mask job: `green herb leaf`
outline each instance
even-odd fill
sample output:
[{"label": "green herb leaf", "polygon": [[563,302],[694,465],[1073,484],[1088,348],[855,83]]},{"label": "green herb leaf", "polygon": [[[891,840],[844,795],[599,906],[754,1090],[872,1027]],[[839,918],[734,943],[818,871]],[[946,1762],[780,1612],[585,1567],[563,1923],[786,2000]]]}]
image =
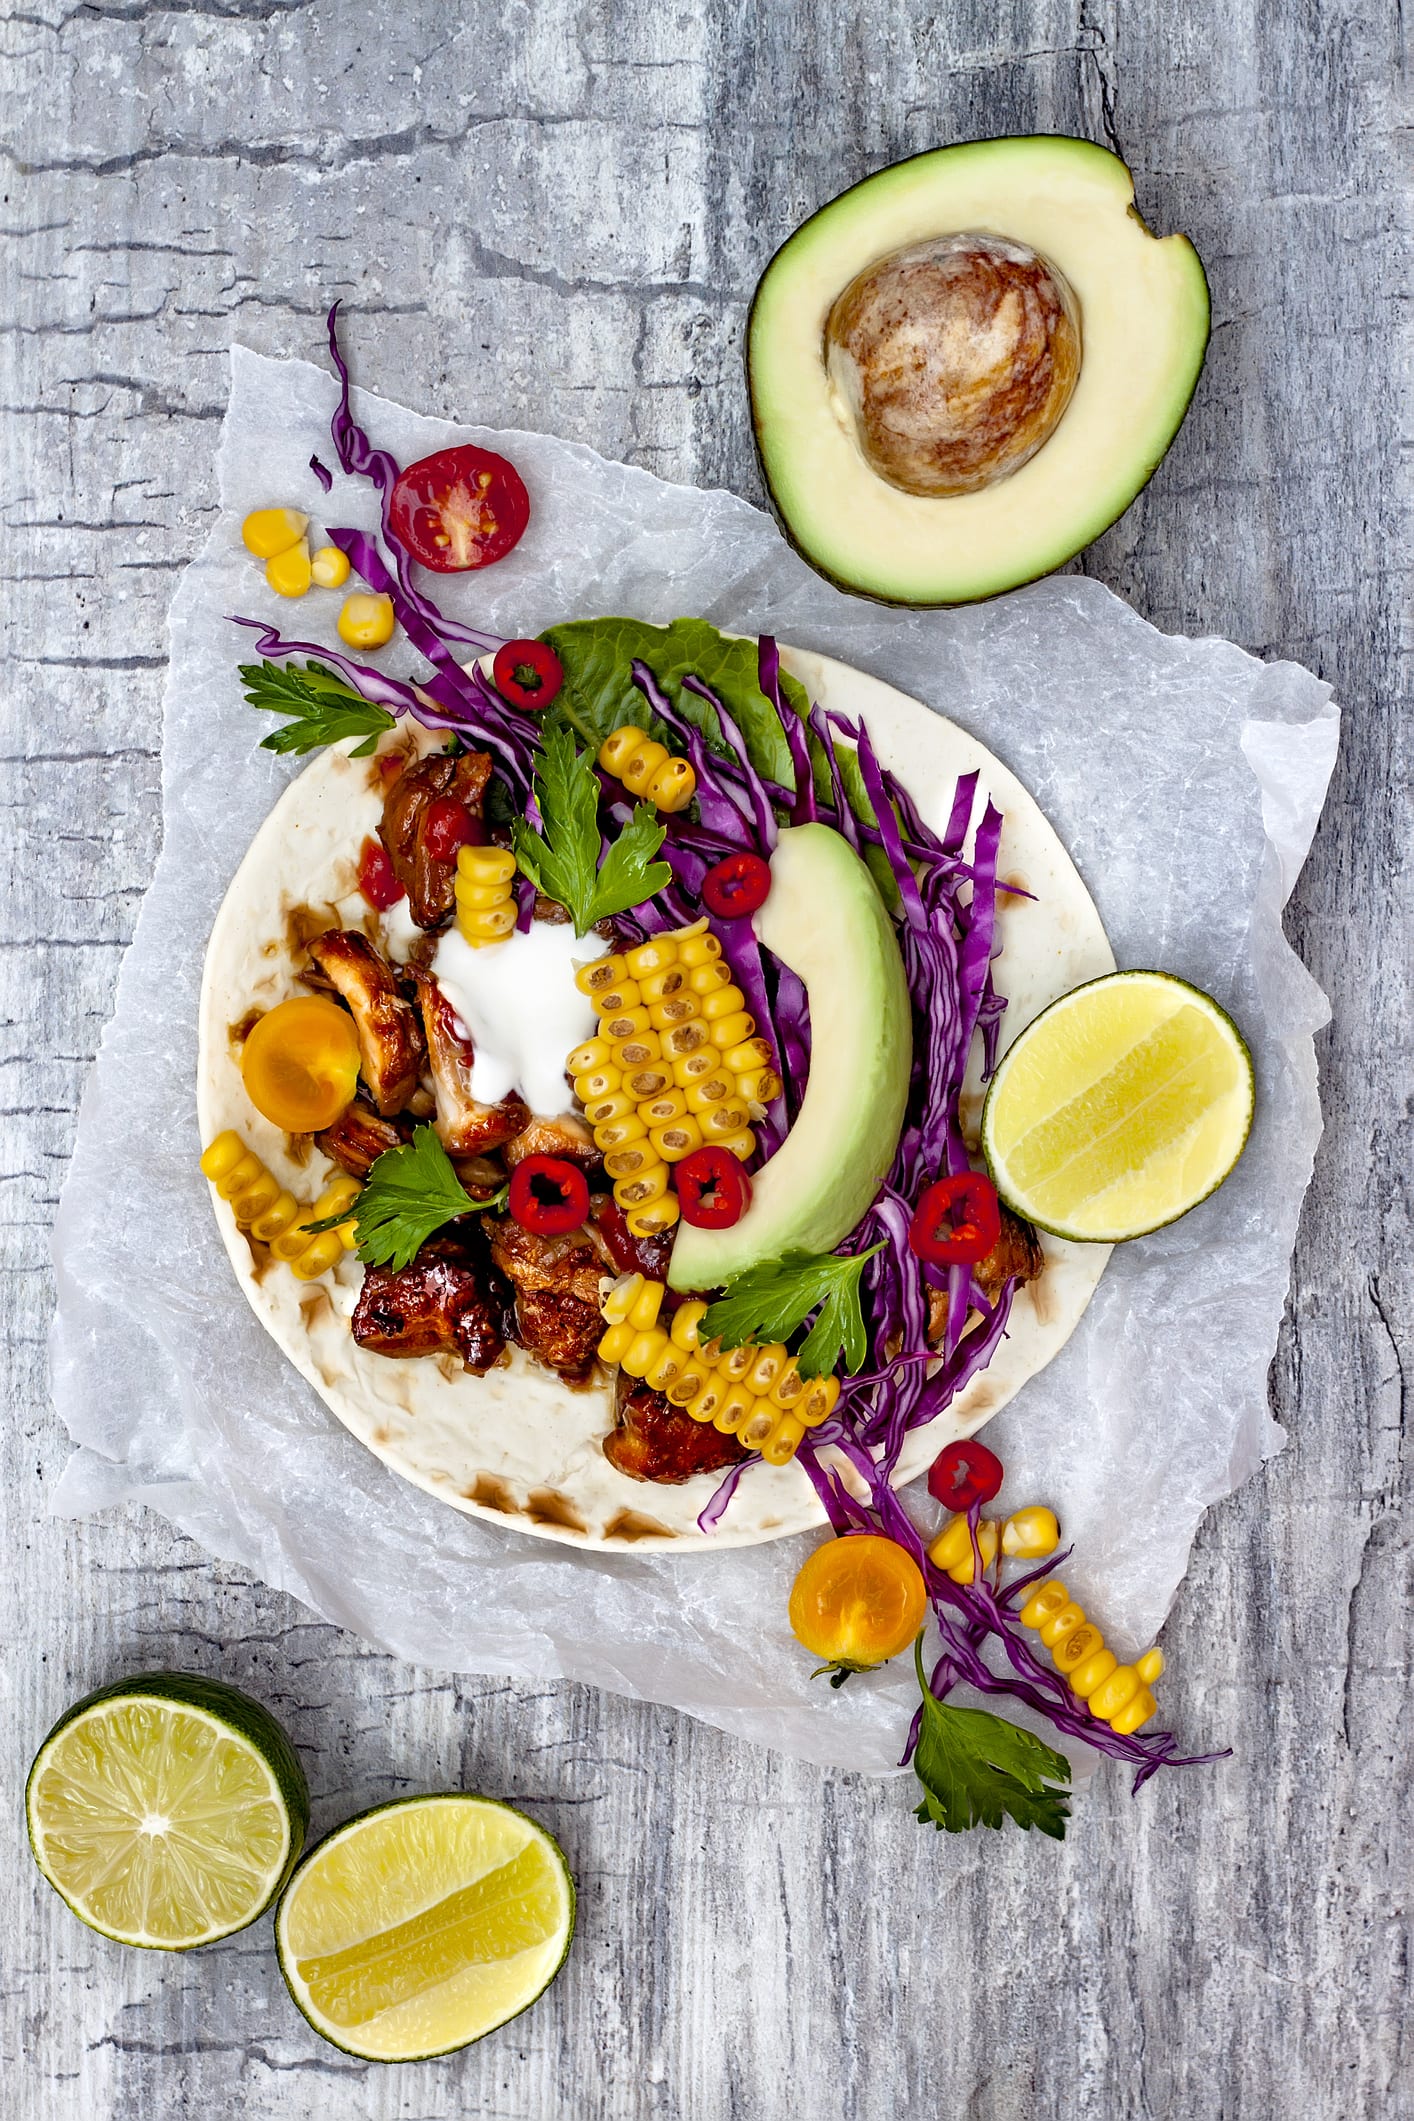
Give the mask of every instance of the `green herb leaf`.
[{"label": "green herb leaf", "polygon": [[279,753],[305,753],[355,735],[364,739],[350,752],[353,757],[369,756],[376,748],[377,738],[385,731],[396,727],[396,718],[387,709],[364,698],[328,668],[316,662],[277,664],[268,660],[238,667],[248,704],[262,711],[294,717],[262,742],[261,747]]},{"label": "green herb leaf", "polygon": [[[506,1200],[507,1187],[488,1199],[474,1201],[465,1190],[431,1124],[417,1129],[410,1143],[385,1152],[372,1164],[367,1182],[354,1207],[359,1257],[368,1265],[407,1266],[428,1237],[453,1218],[498,1207]],[[318,1230],[334,1227],[349,1219],[348,1213],[303,1227]]]},{"label": "green herb leaf", "polygon": [[524,818],[513,822],[513,841],[519,867],[538,890],[568,908],[579,936],[586,935],[598,920],[640,904],[672,880],[669,866],[653,860],[666,834],[650,805],[640,804],[600,865],[599,786],[589,754],[579,752],[568,728],[557,726],[545,729],[535,777],[535,792],[544,830],[537,833]]},{"label": "green herb leaf", "polygon": [[923,1699],[922,1726],[912,1766],[926,1794],[916,1813],[920,1821],[955,1834],[979,1825],[998,1829],[1008,1816],[1025,1829],[1035,1826],[1054,1839],[1065,1838],[1071,1768],[1068,1761],[1030,1732],[987,1712],[951,1706],[937,1700],[928,1687],[923,1665],[921,1633],[915,1647],[915,1663]]},{"label": "green herb leaf", "polygon": [[[709,621],[680,617],[664,628],[626,617],[607,617],[555,626],[542,636],[553,648],[565,672],[565,684],[549,715],[558,716],[595,750],[612,731],[623,724],[651,725],[647,701],[632,681],[631,664],[636,657],[648,665],[676,712],[700,731],[711,748],[726,752],[716,713],[707,702],[681,684],[690,673],[715,692],[738,725],[754,766],[766,777],[791,788],[794,779],[789,748],[773,708],[760,691],[756,640],[724,637]],[[809,700],[800,682],[782,672],[782,693],[803,715]],[[676,734],[653,722],[649,732],[680,751]]]},{"label": "green herb leaf", "polygon": [[785,1340],[819,1306],[819,1315],[796,1356],[801,1374],[808,1377],[832,1374],[843,1350],[849,1372],[856,1373],[864,1362],[868,1346],[860,1300],[860,1282],[865,1263],[884,1247],[880,1244],[861,1254],[847,1257],[794,1253],[745,1271],[728,1283],[724,1295],[709,1307],[698,1329],[703,1340],[719,1337],[725,1349],[753,1341]]}]

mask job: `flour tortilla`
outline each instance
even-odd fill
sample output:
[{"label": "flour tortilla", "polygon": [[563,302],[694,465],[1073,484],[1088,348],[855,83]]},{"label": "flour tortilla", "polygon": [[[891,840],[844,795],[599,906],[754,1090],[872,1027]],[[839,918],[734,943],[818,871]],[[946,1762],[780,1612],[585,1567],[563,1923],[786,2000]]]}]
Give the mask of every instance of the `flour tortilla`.
[{"label": "flour tortilla", "polygon": [[[352,1254],[318,1282],[304,1285],[238,1231],[231,1208],[212,1192],[213,1207],[238,1280],[257,1317],[341,1422],[394,1471],[455,1507],[555,1541],[594,1547],[713,1551],[780,1537],[821,1525],[825,1516],[801,1467],[751,1465],[716,1532],[703,1536],[696,1523],[720,1476],[703,1474],[678,1487],[636,1482],[616,1471],[599,1447],[614,1420],[608,1384],[572,1389],[517,1347],[484,1378],[467,1374],[454,1356],[395,1360],[359,1349],[348,1328],[364,1270]],[[234,1127],[286,1185],[312,1201],[331,1167],[316,1149],[298,1164],[288,1139],[253,1110],[240,1080],[239,1047],[250,1017],[298,991],[304,940],[327,925],[360,927],[398,959],[413,939],[404,904],[380,920],[358,893],[355,863],[364,838],[376,833],[383,797],[376,761],[325,750],[286,790],[253,842],[221,906],[208,947],[200,1011],[198,1107],[203,1143]],[[1022,784],[973,737],[895,689],[832,659],[783,648],[783,662],[823,707],[865,720],[881,760],[899,774],[930,823],[945,822],[959,774],[980,772],[977,815],[989,794],[1005,815],[997,875],[1035,895],[1000,897],[996,983],[1009,1002],[1001,1025],[1003,1049],[1053,999],[1115,966],[1096,908],[1060,841]],[[977,1430],[1062,1348],[1082,1315],[1109,1255],[1108,1246],[1075,1246],[1042,1234],[1046,1271],[1015,1298],[1008,1335],[988,1366],[932,1425],[909,1436],[898,1467],[900,1485],[923,1471],[946,1441]],[[982,1096],[976,1053],[963,1100],[964,1129],[974,1144]],[[407,726],[383,743],[431,749],[442,739]]]}]

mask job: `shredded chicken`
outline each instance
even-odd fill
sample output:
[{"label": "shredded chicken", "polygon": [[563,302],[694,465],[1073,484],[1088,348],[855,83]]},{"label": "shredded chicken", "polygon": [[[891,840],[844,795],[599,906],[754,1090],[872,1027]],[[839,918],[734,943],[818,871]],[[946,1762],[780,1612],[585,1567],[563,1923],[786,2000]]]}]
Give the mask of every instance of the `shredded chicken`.
[{"label": "shredded chicken", "polygon": [[530,1232],[509,1218],[486,1218],[493,1262],[512,1284],[515,1298],[515,1336],[530,1353],[571,1382],[584,1382],[593,1368],[596,1348],[604,1330],[599,1305],[599,1288],[604,1269],[596,1250],[582,1230],[558,1237],[544,1237]]},{"label": "shredded chicken", "polygon": [[402,1118],[384,1119],[361,1099],[356,1099],[330,1127],[316,1136],[316,1145],[346,1172],[359,1179],[365,1179],[379,1156],[411,1139],[413,1130],[411,1122]]},{"label": "shredded chicken", "polygon": [[380,1113],[387,1118],[404,1109],[416,1090],[425,1059],[425,1045],[417,1012],[401,992],[393,969],[369,940],[359,932],[334,929],[311,940],[307,952],[318,972],[348,1006],[358,1032],[361,1075]]},{"label": "shredded chicken", "polygon": [[450,1003],[430,973],[414,968],[410,970],[420,1006],[436,1102],[436,1131],[451,1157],[481,1155],[510,1141],[526,1128],[531,1116],[523,1100],[514,1093],[495,1106],[482,1103],[472,1095],[471,1084],[474,1050],[471,1040],[463,1033]]},{"label": "shredded chicken", "polygon": [[529,1124],[504,1146],[504,1156],[507,1166],[511,1168],[530,1155],[546,1155],[571,1162],[586,1170],[602,1163],[602,1155],[594,1143],[592,1132],[585,1121],[576,1115],[567,1113],[554,1119],[532,1117]]},{"label": "shredded chicken", "polygon": [[484,791],[492,770],[492,759],[485,752],[465,751],[453,756],[438,752],[407,768],[390,786],[384,805],[380,834],[395,872],[406,893],[414,922],[423,929],[437,928],[453,912],[456,862],[435,860],[426,846],[426,818],[431,803],[446,796],[465,805],[474,817],[481,817]]},{"label": "shredded chicken", "polygon": [[412,1358],[448,1351],[458,1354],[467,1370],[482,1375],[497,1361],[504,1349],[505,1288],[477,1235],[445,1232],[426,1241],[407,1268],[374,1267],[367,1270],[352,1320],[353,1339],[363,1348],[389,1357]]},{"label": "shredded chicken", "polygon": [[[1001,1207],[1001,1235],[995,1246],[972,1270],[973,1278],[989,1304],[995,1304],[1008,1279],[1022,1286],[1038,1278],[1046,1262],[1033,1226]],[[935,1345],[942,1339],[947,1319],[947,1294],[945,1290],[934,1289],[929,1292],[928,1340]]]},{"label": "shredded chicken", "polygon": [[618,1470],[632,1479],[678,1485],[697,1474],[723,1470],[748,1455],[736,1438],[716,1430],[709,1422],[700,1424],[642,1381],[619,1373],[616,1407],[617,1425],[603,1440],[603,1453]]}]

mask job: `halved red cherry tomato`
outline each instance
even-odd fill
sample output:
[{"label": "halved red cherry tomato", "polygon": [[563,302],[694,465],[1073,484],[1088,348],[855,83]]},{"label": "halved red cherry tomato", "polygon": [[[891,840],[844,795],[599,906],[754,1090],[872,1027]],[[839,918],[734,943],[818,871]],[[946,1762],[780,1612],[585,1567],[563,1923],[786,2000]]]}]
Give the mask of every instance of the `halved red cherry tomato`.
[{"label": "halved red cherry tomato", "polygon": [[751,1182],[740,1160],[727,1148],[708,1142],[677,1163],[674,1174],[682,1220],[695,1228],[726,1229],[740,1220],[751,1200]]},{"label": "halved red cherry tomato", "polygon": [[378,911],[387,910],[405,896],[404,887],[398,879],[386,849],[380,841],[370,836],[362,844],[359,867],[359,889],[369,904]]},{"label": "halved red cherry tomato", "polygon": [[439,451],[407,467],[396,480],[389,502],[390,529],[418,562],[439,573],[462,571],[490,565],[510,551],[522,536],[530,515],[529,495],[518,472],[506,459],[471,444]]},{"label": "halved red cherry tomato", "polygon": [[1001,1235],[1000,1210],[996,1190],[985,1173],[965,1172],[942,1178],[924,1192],[915,1211],[909,1233],[909,1245],[916,1255],[929,1263],[950,1267],[977,1263],[993,1250]]},{"label": "halved red cherry tomato", "polygon": [[494,657],[493,680],[502,697],[515,706],[538,712],[549,706],[562,688],[564,677],[563,668],[554,650],[541,640],[522,639],[505,642]]},{"label": "halved red cherry tomato", "polygon": [[566,1160],[543,1155],[524,1157],[512,1173],[509,1189],[509,1212],[523,1228],[542,1236],[564,1235],[582,1226],[589,1213],[589,1186],[583,1171]]},{"label": "halved red cherry tomato", "polygon": [[701,889],[702,901],[710,913],[719,918],[737,918],[750,915],[764,903],[771,889],[770,866],[762,857],[749,852],[739,852],[723,859],[706,872]]},{"label": "halved red cherry tomato", "polygon": [[445,863],[454,861],[461,846],[483,844],[485,837],[484,826],[464,804],[451,797],[439,797],[429,803],[423,826],[423,843],[427,853],[433,861]]},{"label": "halved red cherry tomato", "polygon": [[993,1452],[974,1440],[953,1441],[943,1448],[929,1472],[927,1485],[930,1495],[950,1511],[963,1513],[974,1505],[988,1502],[998,1493],[1003,1481],[1003,1466]]}]

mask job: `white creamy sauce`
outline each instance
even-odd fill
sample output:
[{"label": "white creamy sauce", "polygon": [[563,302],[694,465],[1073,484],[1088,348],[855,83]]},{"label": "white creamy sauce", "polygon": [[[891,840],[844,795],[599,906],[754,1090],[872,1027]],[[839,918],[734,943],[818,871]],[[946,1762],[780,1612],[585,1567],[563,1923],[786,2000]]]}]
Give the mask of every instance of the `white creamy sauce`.
[{"label": "white creamy sauce", "polygon": [[572,925],[535,922],[526,933],[514,932],[503,942],[473,949],[454,926],[441,937],[432,964],[433,974],[474,1046],[472,1095],[494,1105],[515,1089],[537,1117],[554,1118],[571,1107],[565,1071],[566,1055],[593,1035],[597,1019],[591,1001],[575,986],[575,968],[605,954],[608,945],[595,934],[577,938]]},{"label": "white creamy sauce", "polygon": [[406,962],[414,945],[424,933],[413,920],[408,899],[405,895],[392,906],[381,911],[380,922],[384,954],[399,964]]}]

